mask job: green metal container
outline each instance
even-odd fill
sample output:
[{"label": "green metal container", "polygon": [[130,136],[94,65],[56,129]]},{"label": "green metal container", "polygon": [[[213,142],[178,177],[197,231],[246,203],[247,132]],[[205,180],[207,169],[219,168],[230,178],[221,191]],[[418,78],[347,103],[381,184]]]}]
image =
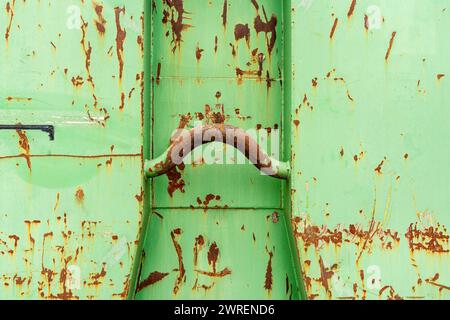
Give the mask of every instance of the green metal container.
[{"label": "green metal container", "polygon": [[445,31],[450,24],[448,1],[380,0],[315,1],[311,0],[124,0],[32,1],[1,0],[0,21],[0,107],[0,299],[449,299],[448,186],[450,175],[446,162],[450,92],[446,92],[450,43]]}]

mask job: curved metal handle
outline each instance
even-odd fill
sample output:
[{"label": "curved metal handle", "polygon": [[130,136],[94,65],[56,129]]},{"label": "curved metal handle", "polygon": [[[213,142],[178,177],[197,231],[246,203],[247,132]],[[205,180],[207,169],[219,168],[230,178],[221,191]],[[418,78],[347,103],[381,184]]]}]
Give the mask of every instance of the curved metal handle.
[{"label": "curved metal handle", "polygon": [[195,127],[188,131],[184,131],[173,139],[171,144],[164,154],[155,159],[145,161],[145,172],[147,178],[154,178],[167,173],[176,166],[181,164],[186,156],[196,148],[202,145],[214,142],[221,142],[232,146],[237,149],[259,170],[266,175],[280,179],[287,179],[290,175],[290,162],[281,162],[269,156],[258,144],[253,138],[242,129],[230,125],[218,124]]}]

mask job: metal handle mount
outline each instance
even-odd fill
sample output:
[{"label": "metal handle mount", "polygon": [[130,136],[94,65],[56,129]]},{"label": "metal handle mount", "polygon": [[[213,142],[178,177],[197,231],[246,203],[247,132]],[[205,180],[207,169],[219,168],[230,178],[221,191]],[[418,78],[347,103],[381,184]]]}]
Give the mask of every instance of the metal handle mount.
[{"label": "metal handle mount", "polygon": [[55,129],[53,125],[23,125],[20,124],[16,125],[0,125],[0,130],[38,130],[47,133],[49,136],[50,141],[53,141],[55,138]]},{"label": "metal handle mount", "polygon": [[155,159],[145,161],[145,172],[147,178],[154,178],[166,174],[176,166],[181,164],[188,154],[199,146],[213,142],[221,142],[225,144],[230,145],[237,149],[259,170],[264,174],[279,179],[288,179],[290,175],[290,162],[281,162],[269,156],[250,135],[242,129],[230,125],[218,124],[195,127],[189,131],[185,130],[173,139],[171,144],[167,150],[162,155]]}]

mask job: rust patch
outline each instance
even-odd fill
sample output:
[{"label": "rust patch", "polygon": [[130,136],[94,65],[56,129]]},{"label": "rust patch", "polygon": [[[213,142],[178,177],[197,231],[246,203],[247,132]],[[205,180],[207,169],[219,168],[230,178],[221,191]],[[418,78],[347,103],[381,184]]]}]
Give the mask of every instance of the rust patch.
[{"label": "rust patch", "polygon": [[441,225],[438,223],[436,227],[432,226],[419,229],[417,223],[410,225],[405,235],[405,236],[408,241],[409,247],[412,252],[421,250],[433,253],[449,253],[449,246],[448,248],[449,236],[446,227]]},{"label": "rust patch", "polygon": [[83,77],[82,77],[78,75],[79,76],[73,77],[72,76],[71,81],[74,87],[80,87],[84,84],[84,80]]},{"label": "rust patch", "polygon": [[167,277],[169,274],[170,273],[165,273],[157,272],[158,271],[151,273],[146,279],[139,283],[138,287],[137,285],[136,293],[141,291],[147,287],[151,286]]},{"label": "rust patch", "polygon": [[445,77],[445,74],[438,74],[437,77],[438,80],[440,80]]},{"label": "rust patch", "polygon": [[82,203],[83,202],[85,198],[85,194],[83,189],[80,187],[79,187],[76,192],[75,195],[75,199],[76,199],[78,203]]},{"label": "rust patch", "polygon": [[182,36],[183,32],[192,26],[184,23],[184,15],[188,13],[184,9],[184,0],[166,0],[162,3],[167,6],[167,10],[164,8],[163,14],[164,16],[162,20],[163,24],[167,24],[170,18],[170,22],[172,33],[172,42],[173,46],[172,50],[173,54],[177,48],[181,50]]},{"label": "rust patch", "polygon": [[208,253],[208,264],[212,266],[214,274],[216,271],[216,265],[220,252],[219,248],[218,248],[216,243],[214,242],[210,247]]},{"label": "rust patch", "polygon": [[116,51],[119,64],[119,81],[121,81],[123,77],[124,60],[123,53],[124,49],[123,45],[126,38],[126,30],[121,27],[120,16],[121,13],[125,14],[125,7],[121,8],[119,7],[115,7],[115,19],[117,32],[116,39]]},{"label": "rust patch", "polygon": [[106,26],[106,21],[103,15],[103,6],[93,2],[94,9],[97,16],[97,19],[94,20],[97,29],[100,35],[104,35],[106,30],[105,24]]},{"label": "rust patch", "polygon": [[391,52],[394,42],[395,38],[397,33],[395,31],[393,32],[392,33],[391,38],[389,42],[389,44],[385,57],[385,61],[387,62],[390,56]]},{"label": "rust patch", "polygon": [[248,46],[250,45],[250,30],[248,24],[237,24],[235,27],[234,32],[235,40],[238,41],[244,38]]},{"label": "rust patch", "polygon": [[360,225],[351,224],[347,227],[340,225],[337,226],[332,229],[325,226],[317,226],[308,224],[297,217],[293,221],[294,233],[295,237],[302,240],[305,251],[311,246],[313,246],[317,249],[320,249],[324,244],[329,245],[331,244],[340,247],[344,244],[353,244],[362,249],[360,251],[366,250],[371,251],[374,244],[374,240],[376,239],[379,246],[383,249],[388,250],[392,250],[395,245],[399,246],[400,240],[399,233],[390,229],[381,229],[381,223],[373,220],[370,223],[367,230]]},{"label": "rust patch", "polygon": [[195,53],[197,61],[199,62],[202,57],[202,53],[204,52],[204,49],[201,49],[197,43],[196,51]]},{"label": "rust patch", "polygon": [[269,55],[271,55],[275,45],[277,37],[276,27],[278,22],[277,18],[275,14],[272,14],[270,20],[268,19],[264,6],[262,6],[263,13],[265,21],[263,21],[260,15],[261,14],[258,14],[254,21],[254,27],[257,33],[263,32],[267,35],[266,36],[270,33],[270,38],[267,39],[267,46]]}]

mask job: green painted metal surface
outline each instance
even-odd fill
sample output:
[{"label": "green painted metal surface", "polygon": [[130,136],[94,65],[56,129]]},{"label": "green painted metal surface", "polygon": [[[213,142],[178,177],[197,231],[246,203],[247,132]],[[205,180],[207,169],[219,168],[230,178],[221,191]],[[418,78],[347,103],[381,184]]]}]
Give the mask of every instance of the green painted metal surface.
[{"label": "green painted metal surface", "polygon": [[[122,299],[127,296],[143,213],[143,204],[140,197],[143,186],[142,163],[143,159],[142,92],[144,66],[143,53],[137,39],[142,37],[143,2],[101,1],[95,4],[89,1],[1,1],[1,35],[0,45],[0,124],[55,125],[55,140],[50,142],[47,134],[36,131],[0,131],[0,299]],[[126,29],[122,52],[120,33],[119,29]],[[122,78],[118,53],[123,61]]]},{"label": "green painted metal surface", "polygon": [[[0,125],[46,125],[55,127],[55,140],[39,130],[0,130],[0,299],[446,299],[449,293],[448,178],[446,164],[448,55],[450,48],[445,31],[450,23],[447,1],[400,0],[396,1],[249,0],[33,1],[1,0],[0,27]],[[200,146],[174,167],[166,167],[178,130],[192,130],[198,126],[242,128],[259,143],[263,151],[283,165],[278,179],[260,173],[233,144],[215,142]]]}]

